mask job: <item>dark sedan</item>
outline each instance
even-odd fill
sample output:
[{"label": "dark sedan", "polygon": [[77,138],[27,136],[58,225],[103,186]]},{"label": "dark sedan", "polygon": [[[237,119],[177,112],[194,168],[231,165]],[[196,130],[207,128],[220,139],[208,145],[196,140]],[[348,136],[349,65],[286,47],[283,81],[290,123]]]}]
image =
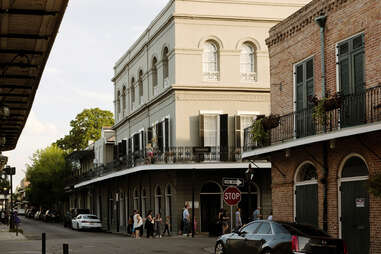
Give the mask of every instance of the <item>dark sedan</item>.
[{"label": "dark sedan", "polygon": [[312,226],[286,222],[280,222],[264,220],[257,220],[246,225],[236,232],[229,234],[222,235],[217,239],[215,249],[215,254],[244,254],[248,253],[253,254],[337,254],[347,254],[347,249],[345,243],[340,239],[336,239],[331,237],[326,233]]}]

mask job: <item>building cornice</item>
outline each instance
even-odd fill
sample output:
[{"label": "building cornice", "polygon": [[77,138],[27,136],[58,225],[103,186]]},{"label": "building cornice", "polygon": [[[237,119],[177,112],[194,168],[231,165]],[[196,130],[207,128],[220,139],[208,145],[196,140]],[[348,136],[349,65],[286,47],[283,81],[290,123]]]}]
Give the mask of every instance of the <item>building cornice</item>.
[{"label": "building cornice", "polygon": [[[303,7],[304,5],[305,4],[296,3],[296,1],[293,3],[282,3],[274,1],[257,1],[237,0],[181,0],[183,1],[189,2],[218,3],[230,4],[245,5],[252,5],[271,6],[275,6],[294,7]],[[181,1],[180,0],[176,0],[179,1]]]},{"label": "building cornice", "polygon": [[328,15],[337,11],[341,9],[345,5],[357,0],[314,0],[281,22],[270,29],[270,35],[268,39],[266,39],[266,43],[269,48],[287,39],[292,37],[301,31],[305,29],[312,23],[314,23],[314,19],[319,16],[323,15]]}]

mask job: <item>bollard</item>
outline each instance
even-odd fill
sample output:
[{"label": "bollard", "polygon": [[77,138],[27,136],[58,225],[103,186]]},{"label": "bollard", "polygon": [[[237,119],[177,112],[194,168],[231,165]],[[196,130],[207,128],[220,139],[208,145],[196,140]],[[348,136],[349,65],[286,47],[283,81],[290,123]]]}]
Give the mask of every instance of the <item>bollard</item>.
[{"label": "bollard", "polygon": [[42,233],[42,254],[46,254],[46,233]]},{"label": "bollard", "polygon": [[67,244],[63,244],[63,254],[69,254],[69,245]]}]

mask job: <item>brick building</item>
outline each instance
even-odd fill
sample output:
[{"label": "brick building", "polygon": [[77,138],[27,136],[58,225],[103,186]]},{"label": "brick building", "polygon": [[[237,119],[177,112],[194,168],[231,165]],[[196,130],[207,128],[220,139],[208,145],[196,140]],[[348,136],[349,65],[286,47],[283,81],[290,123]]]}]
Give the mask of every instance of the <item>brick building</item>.
[{"label": "brick building", "polygon": [[266,41],[269,48],[271,84],[271,114],[279,114],[280,118],[269,132],[269,139],[261,143],[254,139],[249,128],[245,134],[247,148],[242,157],[251,159],[266,158],[272,162],[272,199],[274,219],[313,224],[346,241],[351,254],[370,253],[381,253],[381,230],[380,226],[381,200],[368,192],[367,183],[372,176],[381,172],[381,148],[379,144],[381,140],[381,62],[379,58],[381,54],[381,1],[373,0],[314,0],[270,30],[270,36]]}]

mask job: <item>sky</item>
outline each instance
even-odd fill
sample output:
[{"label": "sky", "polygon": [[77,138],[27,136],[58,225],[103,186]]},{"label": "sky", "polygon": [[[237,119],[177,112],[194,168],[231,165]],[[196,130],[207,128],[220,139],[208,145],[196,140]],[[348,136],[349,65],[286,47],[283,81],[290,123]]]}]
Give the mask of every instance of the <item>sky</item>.
[{"label": "sky", "polygon": [[70,129],[70,121],[84,109],[98,107],[104,110],[109,110],[113,112],[113,85],[111,81],[113,74],[113,67],[116,62],[140,36],[155,17],[169,0],[140,0],[136,1],[116,0],[109,1],[99,0],[69,0],[69,4],[43,74],[31,111],[23,131],[20,137],[15,150],[3,153],[8,159],[8,165],[16,166],[16,175],[14,179],[14,189],[25,175],[26,164],[30,164],[33,153],[39,149],[43,149],[68,133]]}]

